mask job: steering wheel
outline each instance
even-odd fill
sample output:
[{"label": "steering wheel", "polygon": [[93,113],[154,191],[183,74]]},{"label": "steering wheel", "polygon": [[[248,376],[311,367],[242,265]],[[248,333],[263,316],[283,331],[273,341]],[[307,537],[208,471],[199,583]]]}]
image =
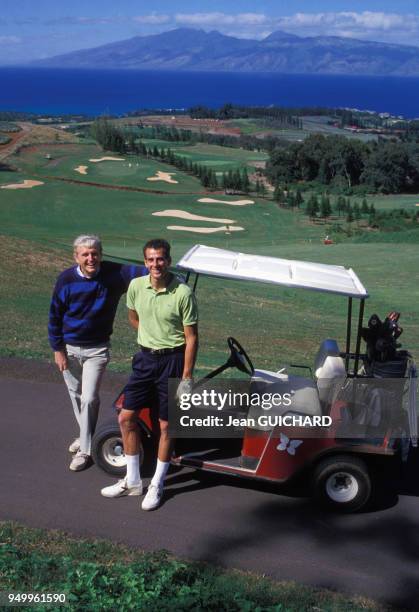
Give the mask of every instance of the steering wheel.
[{"label": "steering wheel", "polygon": [[249,357],[244,349],[241,345],[236,339],[232,337],[228,337],[227,342],[231,353],[229,358],[230,366],[237,367],[241,371],[251,376],[253,375],[254,371],[254,367]]}]

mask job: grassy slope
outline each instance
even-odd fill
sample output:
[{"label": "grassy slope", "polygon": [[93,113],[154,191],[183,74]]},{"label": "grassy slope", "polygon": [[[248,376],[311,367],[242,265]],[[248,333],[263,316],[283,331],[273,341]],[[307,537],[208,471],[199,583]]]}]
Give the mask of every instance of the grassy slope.
[{"label": "grassy slope", "polygon": [[[198,179],[187,175],[182,175],[178,184],[171,184],[164,181],[149,182],[146,178],[155,176],[157,170],[174,173],[173,179],[178,180],[179,173],[175,168],[149,159],[139,158],[132,156],[126,157],[105,153],[98,147],[94,145],[66,145],[51,147],[47,146],[21,150],[19,154],[10,158],[10,162],[26,174],[40,177],[62,177],[84,182],[93,182],[101,184],[122,185],[152,190],[159,190],[171,193],[198,193],[204,191]],[[92,159],[97,159],[104,156],[119,157],[125,161],[107,161],[96,163],[88,161]],[[75,168],[82,166],[88,166],[86,175],[76,172]],[[45,154],[50,154],[52,159],[46,159]]]},{"label": "grassy slope", "polygon": [[[235,207],[224,204],[198,203],[199,195],[161,195],[101,189],[47,179],[44,185],[30,190],[1,190],[0,225],[5,236],[0,247],[4,297],[3,301],[1,343],[3,354],[32,354],[45,357],[50,353],[45,338],[45,327],[50,293],[56,274],[70,261],[70,246],[75,234],[87,232],[99,233],[103,238],[107,255],[138,259],[142,244],[152,236],[162,236],[172,241],[174,262],[195,243],[267,255],[352,266],[372,294],[365,307],[367,316],[376,311],[382,317],[390,308],[403,311],[404,345],[419,355],[419,294],[417,281],[417,245],[402,242],[404,234],[393,235],[392,242],[341,243],[327,248],[321,243],[325,228],[311,225],[303,215],[279,209],[273,202],[261,200],[250,206]],[[257,365],[274,368],[291,361],[311,364],[320,341],[327,336],[336,337],[343,346],[345,331],[346,300],[310,292],[277,289],[272,286],[201,279],[198,289],[201,317],[201,347],[198,366],[201,370],[219,364],[225,354],[225,337],[234,335],[246,346]],[[216,223],[152,216],[153,211],[179,209],[206,216],[229,218],[246,229],[242,232],[206,235],[168,230],[167,225],[181,225],[215,227]],[[134,339],[125,322],[125,308],[121,305],[114,337],[114,366],[125,367],[134,348]],[[56,147],[69,153],[62,163],[67,169],[88,150],[99,157],[100,151],[90,147]],[[0,182],[5,183],[34,177],[29,173],[5,173],[0,173]],[[33,171],[40,172],[36,164],[47,165],[44,154],[29,151]],[[126,183],[127,176],[117,176],[118,163],[112,180]]]},{"label": "grassy slope", "polygon": [[[244,344],[258,367],[278,368],[288,362],[312,364],[319,343],[325,337],[336,337],[343,347],[345,334],[346,301],[340,298],[309,292],[286,289],[279,290],[272,286],[200,278],[197,294],[200,308],[201,346],[197,368],[202,372],[222,362],[226,354],[225,338],[231,334]],[[4,237],[0,246],[0,269],[6,291],[2,306],[3,325],[0,339],[3,354],[49,356],[49,349],[46,340],[46,320],[50,293],[56,274],[72,261],[64,257],[61,250],[37,245],[31,242]],[[411,280],[412,270],[407,266],[402,267],[400,258],[394,258],[387,266],[387,277],[383,273],[383,257],[387,254],[385,245],[377,253],[377,246],[363,245],[344,245],[333,251],[323,248],[323,258],[319,247],[298,248],[278,247],[273,251],[280,256],[299,257],[332,263],[346,261],[351,263],[373,295],[366,305],[367,317],[375,311],[381,316],[394,307],[403,311],[404,345],[417,355],[419,351],[419,309],[418,290]],[[113,345],[114,367],[128,369],[131,355],[135,348],[135,339],[125,320],[126,314],[122,300],[116,321]],[[404,247],[405,257],[409,248]]]},{"label": "grassy slope", "polygon": [[[141,242],[151,235],[163,235],[172,239],[177,257],[195,242],[204,241],[211,245],[252,250],[271,245],[297,242],[319,241],[324,229],[308,224],[306,218],[279,209],[273,202],[261,200],[250,206],[231,206],[221,203],[202,203],[198,200],[205,194],[187,195],[168,195],[100,189],[94,187],[49,180],[45,180],[45,184],[28,190],[0,190],[1,199],[0,220],[3,233],[43,241],[56,241],[69,244],[74,233],[85,231],[99,232],[106,241],[107,250],[118,256],[135,256]],[[167,225],[190,225],[213,227],[219,224],[199,221],[185,223],[179,219],[155,217],[151,213],[169,209],[178,209],[204,216],[231,219],[246,230],[230,234],[196,235],[166,230]],[[3,173],[0,179],[4,184],[34,177],[30,174],[18,173]],[[216,199],[236,200],[241,198],[212,195]],[[179,184],[183,186],[183,175]]]}]

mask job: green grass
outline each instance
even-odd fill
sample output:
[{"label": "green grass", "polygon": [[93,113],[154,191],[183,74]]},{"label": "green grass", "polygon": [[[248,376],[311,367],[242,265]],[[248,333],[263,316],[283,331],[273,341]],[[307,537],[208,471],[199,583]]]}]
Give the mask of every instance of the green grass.
[{"label": "green grass", "polygon": [[303,123],[303,129],[296,129],[292,127],[287,128],[275,127],[262,119],[237,119],[227,122],[228,125],[239,128],[243,134],[250,135],[264,134],[268,133],[279,138],[293,142],[302,140],[306,138],[311,134],[338,135],[344,136],[350,139],[358,139],[365,142],[373,140],[377,140],[377,135],[369,134],[356,133],[341,129],[327,123],[332,118],[320,116],[306,116],[302,117]]},{"label": "green grass", "polygon": [[[9,161],[24,173],[35,175],[40,178],[44,177],[63,178],[84,182],[134,187],[149,190],[157,190],[172,193],[199,193],[204,191],[199,180],[194,177],[179,172],[176,168],[153,160],[134,156],[121,156],[102,151],[99,147],[90,145],[62,145],[51,147],[46,146],[21,150],[20,154],[11,157]],[[176,185],[162,181],[148,181],[147,179],[156,175],[157,171],[173,173],[172,179],[179,181]],[[124,161],[106,161],[95,163],[88,160],[93,159],[99,159],[106,156],[119,157]],[[87,175],[82,175],[74,169],[80,166],[87,166]],[[47,154],[51,155],[51,159],[46,158]]]},{"label": "green grass", "polygon": [[369,204],[373,203],[376,209],[388,210],[403,208],[407,210],[419,210],[419,194],[393,194],[389,195],[368,195],[366,198]]},{"label": "green grass", "polygon": [[267,134],[291,142],[297,142],[302,140],[308,136],[310,132],[306,130],[302,130],[291,127],[277,127],[261,119],[236,119],[228,122],[227,124],[232,127],[236,127],[240,129],[241,133],[245,135],[261,136]]},{"label": "green grass", "polygon": [[[321,242],[328,227],[314,225],[301,213],[284,210],[268,200],[256,200],[254,205],[235,207],[220,203],[208,204],[198,202],[199,195],[159,194],[112,190],[45,179],[45,185],[27,190],[0,190],[0,226],[4,237],[0,246],[0,271],[3,280],[2,319],[0,342],[2,354],[49,356],[45,326],[52,285],[58,272],[71,263],[70,246],[75,235],[88,232],[101,234],[108,256],[139,259],[142,244],[151,237],[160,236],[172,242],[174,262],[196,243],[250,253],[343,265],[354,269],[372,295],[366,306],[366,317],[375,312],[382,316],[392,309],[402,310],[403,344],[419,355],[419,291],[417,281],[417,232],[371,233],[327,247]],[[275,369],[286,363],[294,362],[312,365],[319,344],[326,337],[335,337],[343,348],[345,337],[346,300],[306,291],[296,291],[263,284],[220,281],[202,278],[198,287],[201,345],[198,363],[198,373],[221,363],[226,355],[226,337],[232,335],[245,345],[257,366]],[[228,218],[245,228],[243,232],[204,234],[167,230],[168,225],[215,227],[217,223],[153,216],[152,212],[177,209],[209,217]],[[113,368],[128,369],[130,356],[135,350],[135,338],[126,323],[125,307],[121,303],[115,329]],[[30,150],[23,154],[34,173],[1,172],[1,183],[16,182],[25,178],[38,178],[48,161],[41,146],[40,151]],[[70,145],[57,147],[63,154],[63,164],[72,164],[75,157],[94,152],[91,147]],[[127,179],[117,174],[118,167],[109,166],[107,172],[114,172],[115,183]],[[412,196],[399,196],[400,201]]]},{"label": "green grass", "polygon": [[[344,195],[345,199],[349,199],[353,207],[357,203],[360,208],[365,197],[369,207],[372,203],[376,210],[383,210],[387,211],[395,209],[404,209],[410,212],[419,211],[419,194],[391,194],[387,195],[379,194],[365,193],[356,194],[350,195]],[[290,189],[294,192],[298,189],[303,188],[303,196],[306,203],[312,194],[316,195],[319,199],[323,193],[329,193],[329,195],[333,210],[333,216],[339,216],[335,209],[335,205],[337,200],[340,195],[338,191],[334,191],[326,185],[316,184],[317,185],[310,184],[310,188],[304,189],[304,184],[296,182],[289,185]],[[344,220],[346,215],[343,213],[339,220]],[[369,217],[366,214],[364,218]]]},{"label": "green grass", "polygon": [[[89,159],[115,155],[102,151],[98,146],[86,144],[74,145],[41,146],[36,148],[25,148],[17,155],[10,158],[11,163],[23,171],[43,176],[71,178],[77,180],[161,190],[171,192],[201,192],[202,188],[199,179],[180,172],[175,168],[166,164],[142,157],[128,156],[118,156],[125,161],[106,161],[98,163],[89,162]],[[148,140],[148,145],[166,149],[169,147],[175,150],[177,154],[189,159],[193,162],[209,166],[219,171],[226,171],[244,167],[252,167],[255,162],[267,161],[268,154],[202,143],[191,146],[184,143],[171,143],[167,141]],[[150,182],[146,180],[159,171],[175,173],[174,179],[180,181],[177,185],[164,182]],[[74,169],[82,165],[88,167],[86,175],[81,174]],[[51,159],[47,159],[45,155],[51,155]]]},{"label": "green grass", "polygon": [[[3,233],[41,242],[71,243],[73,235],[84,231],[101,233],[108,251],[117,256],[133,257],[138,251],[138,246],[151,235],[163,235],[174,243],[175,253],[178,257],[195,242],[204,242],[210,245],[245,250],[255,250],[262,246],[293,242],[319,241],[324,229],[312,225],[301,215],[279,209],[274,203],[264,200],[255,200],[256,204],[245,206],[231,206],[221,203],[202,203],[198,201],[203,195],[169,195],[101,189],[88,185],[65,183],[54,180],[45,179],[45,184],[32,189],[20,190],[1,190],[0,222]],[[220,224],[200,221],[184,221],[179,219],[156,217],[151,213],[168,209],[178,209],[208,217],[232,219],[246,230],[228,235],[223,234],[204,235],[166,230],[167,225],[179,225],[213,227]],[[3,183],[18,182],[24,178],[35,178],[34,174],[2,173]],[[216,199],[238,200],[239,197],[212,196]]]},{"label": "green grass", "polygon": [[167,150],[169,148],[175,151],[180,147],[184,147],[188,145],[188,143],[179,141],[179,142],[174,141],[170,141],[159,139],[145,138],[140,139],[148,148],[152,148],[155,146],[159,149],[163,149],[163,148]]},{"label": "green grass", "polygon": [[326,123],[332,119],[328,117],[306,116],[302,117],[303,123],[303,131],[307,133],[307,135],[311,134],[336,135],[342,135],[350,139],[357,139],[365,142],[372,141],[376,141],[378,137],[373,134],[366,134],[353,132],[330,125]]},{"label": "green grass", "polygon": [[262,131],[262,126],[260,120],[254,119],[239,118],[239,119],[230,120],[225,122],[226,126],[231,127],[235,127],[239,128],[242,134],[248,135],[252,135],[261,131]]},{"label": "green grass", "polygon": [[220,171],[226,171],[244,167],[254,166],[254,162],[261,162],[267,160],[269,156],[265,153],[260,153],[246,150],[203,143],[199,143],[194,146],[179,147],[175,150],[177,155],[181,155],[189,159],[193,162],[208,166]]},{"label": "green grass", "polygon": [[[104,610],[170,611],[174,609],[185,611],[243,612],[252,610],[270,612],[300,612],[304,610],[321,610],[325,612],[371,612],[386,609],[372,601],[359,597],[348,597],[323,589],[316,589],[290,582],[276,582],[254,574],[217,568],[209,565],[178,559],[163,551],[144,553],[102,541],[71,538],[63,532],[26,528],[10,522],[0,523],[0,571],[3,593],[11,592],[66,593],[66,610],[93,612]],[[40,605],[32,605],[30,610],[61,609]]]},{"label": "green grass", "polygon": [[[346,300],[333,296],[254,283],[224,281],[202,277],[198,284],[197,295],[200,312],[200,349],[197,366],[197,375],[202,374],[224,362],[227,355],[226,338],[231,335],[237,338],[247,349],[256,366],[276,370],[284,365],[295,362],[312,366],[320,342],[327,337],[335,337],[344,348],[346,328]],[[49,358],[50,354],[46,336],[46,322],[50,296],[56,275],[71,263],[70,248],[67,255],[60,249],[3,236],[0,248],[0,268],[5,296],[2,301],[2,324],[0,332],[0,351],[2,355],[30,356]],[[386,245],[361,245],[347,244],[329,247],[313,244],[263,246],[258,250],[263,254],[353,266],[372,295],[366,303],[366,317],[376,312],[381,316],[394,309],[401,310],[404,333],[402,337],[403,345],[415,354],[419,355],[419,296],[415,281],[415,245],[405,245],[403,251],[388,261]],[[114,331],[112,368],[125,371],[129,371],[130,357],[135,351],[135,336],[127,324],[124,300],[121,300]],[[175,261],[180,253],[176,254],[179,245],[175,243]],[[138,255],[139,248],[135,247],[133,254]]]}]

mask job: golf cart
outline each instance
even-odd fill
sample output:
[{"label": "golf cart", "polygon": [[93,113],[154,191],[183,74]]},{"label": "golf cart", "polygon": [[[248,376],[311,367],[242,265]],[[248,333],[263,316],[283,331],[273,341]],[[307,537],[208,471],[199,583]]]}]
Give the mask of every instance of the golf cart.
[{"label": "golf cart", "polygon": [[[323,505],[345,512],[354,512],[366,506],[373,494],[377,472],[383,474],[388,466],[406,455],[406,448],[417,445],[416,386],[416,367],[409,353],[401,350],[397,340],[402,331],[398,324],[398,313],[390,313],[383,323],[376,315],[371,317],[367,327],[363,327],[364,304],[369,294],[353,270],[338,266],[243,254],[197,244],[185,254],[177,264],[178,270],[186,274],[185,282],[193,281],[194,292],[200,275],[258,282],[335,294],[348,299],[345,351],[340,350],[336,341],[330,338],[321,341],[312,369],[305,366],[292,366],[304,370],[304,375],[291,373],[285,368],[275,371],[256,369],[246,352],[237,340],[228,337],[229,358],[224,364],[196,383],[197,392],[226,369],[235,367],[248,375],[249,396],[261,397],[266,393],[292,397],[289,403],[279,405],[271,403],[268,407],[270,418],[266,418],[266,406],[250,403],[236,407],[228,406],[224,414],[238,420],[233,436],[179,437],[172,462],[175,466],[186,466],[215,473],[274,483],[285,483],[300,475],[309,480],[314,497]],[[113,419],[97,429],[93,441],[93,459],[105,472],[117,476],[125,475],[126,462],[117,421]],[[155,440],[158,429],[149,408],[145,407],[138,411],[138,421],[147,453],[147,445]],[[351,351],[353,308],[354,299],[359,302],[355,350]],[[121,409],[122,395],[115,401],[115,409]],[[361,354],[361,339],[366,342],[367,350]],[[212,410],[213,418],[221,413],[216,405]]]}]

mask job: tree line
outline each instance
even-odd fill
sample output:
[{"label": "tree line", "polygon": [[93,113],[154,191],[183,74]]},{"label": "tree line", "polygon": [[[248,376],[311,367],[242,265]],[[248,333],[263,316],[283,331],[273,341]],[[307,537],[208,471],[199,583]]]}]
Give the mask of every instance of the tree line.
[{"label": "tree line", "polygon": [[[281,185],[299,182],[303,184],[314,183],[340,188],[341,192],[351,193],[354,187],[363,186],[371,192],[394,193],[417,190],[419,186],[419,144],[414,142],[402,142],[391,140],[381,140],[371,143],[365,143],[339,136],[312,135],[302,142],[277,145],[270,154],[270,159],[267,165],[266,174],[270,181],[275,187],[275,194],[281,193]],[[198,177],[204,186],[213,189],[221,188],[246,193],[252,189],[247,174],[224,173],[220,180],[210,167],[195,163],[184,156],[175,154],[170,148],[147,147],[132,130],[125,132],[102,118],[93,123],[91,129],[92,135],[104,149],[124,154],[129,153],[151,156],[162,160]],[[253,188],[259,196],[266,196],[266,188],[263,181],[258,180]]]},{"label": "tree line", "polygon": [[211,190],[216,190],[221,188],[228,192],[237,193],[249,193],[251,189],[251,185],[246,168],[241,170],[236,169],[223,172],[219,178],[216,172],[210,167],[193,161],[182,155],[175,154],[170,148],[164,149],[160,149],[156,146],[148,148],[141,142],[138,151],[141,154],[158,160],[173,166],[198,178],[203,186]]},{"label": "tree line", "polygon": [[137,136],[141,138],[165,140],[171,142],[182,142],[192,144],[203,143],[233,148],[240,148],[253,151],[265,151],[270,152],[277,146],[286,142],[285,140],[274,136],[267,136],[262,139],[255,136],[242,134],[238,135],[222,134],[215,134],[202,131],[195,131],[182,128],[179,129],[174,126],[169,127],[164,125],[150,126],[141,126],[136,131]]},{"label": "tree line", "polygon": [[91,125],[90,131],[92,136],[104,150],[112,151],[124,154],[126,153],[130,145],[126,140],[126,135],[119,129],[112,124],[105,118],[98,118]]},{"label": "tree line", "polygon": [[322,185],[332,185],[350,192],[354,186],[364,185],[371,192],[394,193],[417,190],[419,186],[419,144],[412,142],[401,142],[393,140],[380,140],[376,142],[365,143],[358,140],[349,140],[342,136],[311,135],[305,141],[277,147],[270,153],[270,158],[266,170],[267,175],[273,184],[296,182],[316,182]]},{"label": "tree line", "polygon": [[283,125],[287,125],[296,129],[302,129],[302,121],[297,117],[288,109],[274,106],[270,107],[255,107],[249,106],[235,105],[227,103],[217,109],[212,109],[202,105],[193,106],[188,110],[188,114],[193,118],[203,118],[223,120],[243,118],[262,118],[269,117],[274,118]]},{"label": "tree line", "polygon": [[[385,211],[381,210],[377,211],[373,203],[369,203],[365,197],[360,201],[353,202],[351,198],[340,195],[333,200],[328,193],[317,194],[312,192],[305,198],[300,189],[292,190],[286,185],[276,187],[273,198],[281,208],[299,209],[312,220],[318,219],[333,221],[344,220],[349,224],[353,222],[366,221],[369,228],[373,228],[382,231],[398,231],[406,229],[418,229],[419,211],[409,212],[402,208]],[[343,231],[342,226],[335,223],[332,229],[336,231]],[[345,229],[346,233],[350,230]]]},{"label": "tree line", "polygon": [[188,109],[188,113],[191,117],[198,118],[207,118],[223,120],[227,119],[248,118],[270,118],[278,120],[294,128],[303,129],[303,123],[301,117],[308,116],[322,116],[334,118],[338,121],[341,127],[349,125],[362,126],[363,119],[374,120],[381,126],[382,121],[378,114],[374,114],[343,108],[332,108],[312,106],[306,107],[282,107],[278,106],[260,107],[237,105],[227,103],[217,109],[209,108],[203,105],[197,105]]}]

